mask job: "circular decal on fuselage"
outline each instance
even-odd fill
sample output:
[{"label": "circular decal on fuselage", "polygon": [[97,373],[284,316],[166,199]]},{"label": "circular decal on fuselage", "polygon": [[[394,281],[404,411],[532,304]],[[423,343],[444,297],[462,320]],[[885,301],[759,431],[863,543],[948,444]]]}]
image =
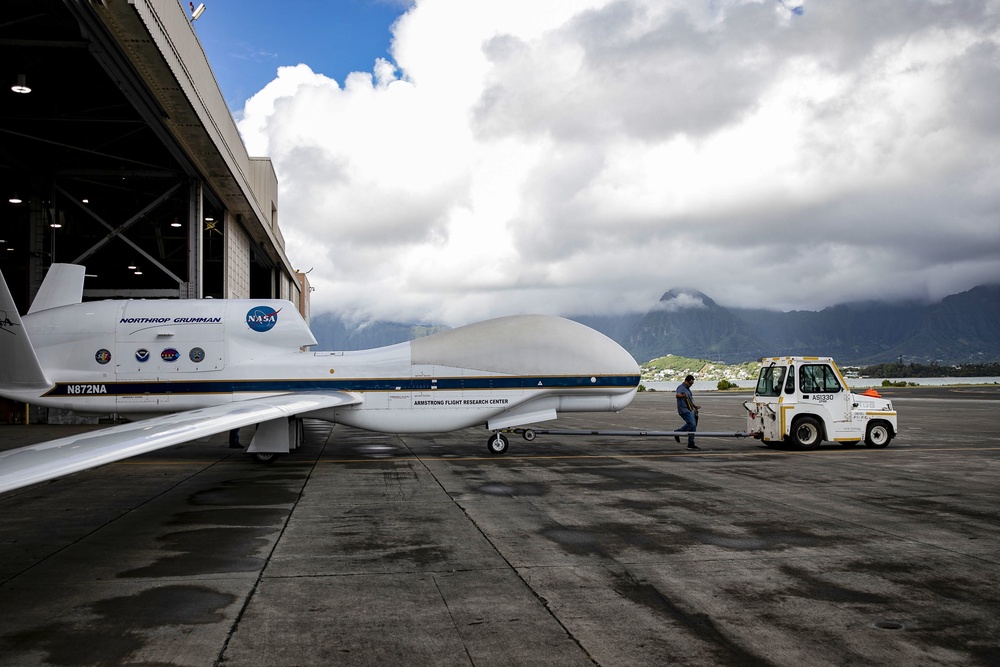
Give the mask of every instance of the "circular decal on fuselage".
[{"label": "circular decal on fuselage", "polygon": [[143,363],[147,362],[150,356],[149,351],[143,348],[136,350],[135,355],[136,361]]},{"label": "circular decal on fuselage", "polygon": [[95,359],[98,363],[103,365],[109,363],[111,359],[111,354],[109,350],[105,349],[99,349],[95,355]]},{"label": "circular decal on fuselage", "polygon": [[189,357],[192,362],[197,363],[202,362],[205,358],[205,353],[203,349],[199,347],[194,347],[189,352]]},{"label": "circular decal on fuselage", "polygon": [[247,325],[253,330],[257,332],[266,332],[273,328],[277,322],[277,317],[279,312],[268,306],[259,306],[251,309],[247,312],[246,319]]},{"label": "circular decal on fuselage", "polygon": [[180,353],[176,349],[172,348],[165,348],[161,353],[161,359],[165,362],[172,363],[177,361],[180,357]]}]

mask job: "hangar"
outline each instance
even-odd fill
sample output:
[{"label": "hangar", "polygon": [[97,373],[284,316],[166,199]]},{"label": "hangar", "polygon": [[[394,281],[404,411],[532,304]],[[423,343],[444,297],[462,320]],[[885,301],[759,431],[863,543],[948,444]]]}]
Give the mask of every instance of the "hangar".
[{"label": "hangar", "polygon": [[6,0],[0,24],[0,158],[2,206],[0,264],[17,302],[27,304],[51,262],[84,263],[89,274],[85,298],[287,298],[299,304],[304,291],[286,255],[278,223],[277,180],[269,158],[249,157],[196,35],[189,11],[176,0]]},{"label": "hangar", "polygon": [[0,267],[20,310],[25,312],[50,263],[82,263],[88,270],[84,298],[286,298],[297,304],[307,320],[309,289],[304,275],[296,272],[287,258],[278,222],[277,178],[269,158],[249,156],[197,37],[191,11],[177,0],[5,0],[0,25]]}]

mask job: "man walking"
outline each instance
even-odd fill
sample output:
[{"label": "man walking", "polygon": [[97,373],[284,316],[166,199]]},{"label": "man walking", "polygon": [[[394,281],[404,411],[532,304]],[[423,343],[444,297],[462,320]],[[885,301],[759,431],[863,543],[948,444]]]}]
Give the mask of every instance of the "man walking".
[{"label": "man walking", "polygon": [[[695,378],[689,374],[685,379],[683,383],[679,385],[676,391],[677,407],[677,411],[684,421],[684,425],[675,431],[686,431],[692,434],[696,431],[697,423],[697,411],[700,407],[693,402],[693,396],[690,388],[694,383]],[[688,440],[687,449],[692,450],[698,450],[700,449],[695,443],[694,435],[688,435]],[[674,436],[676,442],[680,442],[679,436]]]}]

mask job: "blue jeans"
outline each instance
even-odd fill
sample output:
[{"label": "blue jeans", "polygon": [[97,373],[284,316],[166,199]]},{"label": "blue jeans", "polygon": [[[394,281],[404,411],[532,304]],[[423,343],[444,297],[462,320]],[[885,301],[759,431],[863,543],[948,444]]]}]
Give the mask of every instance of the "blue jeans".
[{"label": "blue jeans", "polygon": [[[694,413],[690,411],[683,411],[679,412],[685,423],[682,427],[676,429],[676,431],[683,432],[681,431],[695,432],[697,423]],[[688,435],[688,445],[691,446],[695,444],[693,435]]]}]

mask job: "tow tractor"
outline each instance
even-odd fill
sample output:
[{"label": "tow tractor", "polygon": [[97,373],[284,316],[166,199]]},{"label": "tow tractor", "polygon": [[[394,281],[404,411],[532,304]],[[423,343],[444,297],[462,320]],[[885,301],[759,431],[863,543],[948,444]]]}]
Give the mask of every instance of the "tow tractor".
[{"label": "tow tractor", "polygon": [[897,414],[890,401],[881,397],[876,390],[871,389],[859,394],[851,392],[843,375],[831,357],[774,357],[763,359],[753,398],[743,403],[747,413],[747,433],[771,447],[789,443],[802,450],[814,450],[824,441],[832,441],[847,445],[855,445],[863,441],[867,447],[886,448],[897,432]]}]

